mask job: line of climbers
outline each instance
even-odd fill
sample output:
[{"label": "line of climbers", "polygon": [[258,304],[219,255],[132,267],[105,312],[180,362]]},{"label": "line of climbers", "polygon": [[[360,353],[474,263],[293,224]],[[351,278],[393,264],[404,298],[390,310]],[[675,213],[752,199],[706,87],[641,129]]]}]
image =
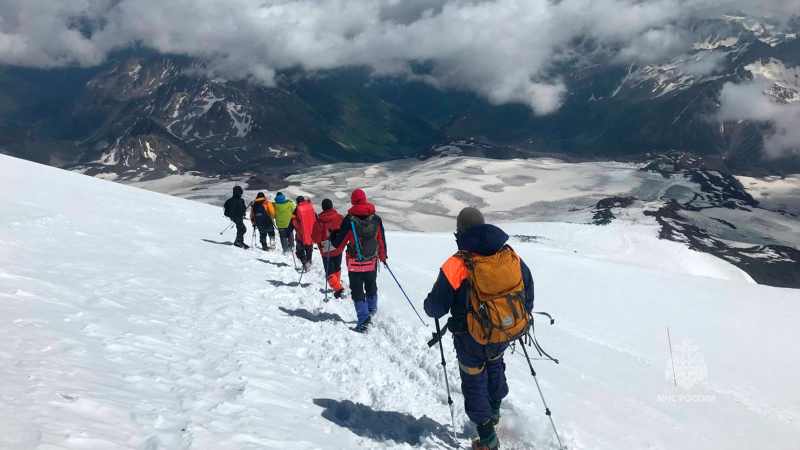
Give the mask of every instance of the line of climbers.
[{"label": "line of climbers", "polygon": [[[513,341],[519,341],[527,357],[523,338],[528,335],[532,322],[531,314],[534,301],[534,282],[529,268],[507,243],[509,236],[498,227],[486,223],[481,212],[474,208],[464,208],[458,216],[455,235],[458,252],[445,262],[431,291],[424,303],[425,313],[436,320],[437,330],[429,346],[435,345],[447,331],[451,332],[458,361],[466,414],[476,426],[479,437],[472,442],[472,450],[498,450],[499,442],[496,430],[499,424],[501,403],[509,392],[505,372],[504,353]],[[320,251],[327,280],[337,298],[342,298],[345,291],[341,281],[342,255],[346,256],[351,295],[358,321],[356,331],[365,332],[378,308],[377,280],[378,262],[386,264],[387,256],[386,238],[382,221],[362,190],[356,189],[351,196],[351,206],[346,216],[339,215],[330,199],[323,200],[321,213],[317,215],[309,199],[301,196],[294,203],[279,192],[271,205],[260,192],[252,203],[251,222],[260,232],[262,248],[267,251],[266,234],[270,236],[271,247],[275,248],[273,218],[279,233],[284,254],[292,250],[292,240],[296,241],[296,254],[306,271],[310,269],[314,244]],[[246,209],[239,186],[225,205],[225,213],[237,226],[236,246],[247,248],[243,241],[245,229],[242,219]],[[444,331],[439,331],[439,319],[450,314]],[[528,359],[532,374],[538,385],[533,367]],[[447,393],[452,415],[452,401]],[[442,349],[442,365],[446,365]]]},{"label": "line of climbers", "polygon": [[[357,189],[351,194],[351,207],[345,217],[334,209],[331,199],[322,200],[322,213],[317,214],[309,198],[300,196],[293,202],[278,192],[273,203],[268,202],[264,194],[260,191],[251,204],[250,215],[251,224],[259,231],[262,250],[275,250],[275,228],[277,228],[283,253],[294,251],[305,273],[311,269],[314,245],[319,249],[327,281],[334,293],[334,298],[342,298],[346,292],[341,282],[342,257],[345,252],[351,295],[358,321],[355,329],[363,333],[371,323],[371,317],[378,311],[378,298],[377,277],[379,262],[386,263],[387,249],[383,223],[373,204],[369,202],[363,190]],[[234,245],[241,248],[250,248],[244,242],[244,236],[247,230],[243,222],[247,207],[242,197],[244,189],[235,185],[232,197],[225,202],[224,213],[236,226],[237,233]],[[268,246],[266,239],[267,234],[271,238]]]}]

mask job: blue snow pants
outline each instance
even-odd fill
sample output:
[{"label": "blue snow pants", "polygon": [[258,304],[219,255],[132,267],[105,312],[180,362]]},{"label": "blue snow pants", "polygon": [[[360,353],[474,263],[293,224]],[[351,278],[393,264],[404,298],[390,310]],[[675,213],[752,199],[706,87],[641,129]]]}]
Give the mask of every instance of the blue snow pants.
[{"label": "blue snow pants", "polygon": [[[509,347],[509,343],[483,345],[479,344],[467,333],[462,333],[454,336],[454,344],[460,366],[460,371],[462,392],[465,398],[465,411],[471,421],[477,425],[484,424],[492,418],[490,402],[496,402],[506,397],[509,391],[505,374],[505,364],[503,360],[503,353]],[[476,374],[470,374],[465,371],[465,367],[476,369],[483,367],[483,370]]]}]

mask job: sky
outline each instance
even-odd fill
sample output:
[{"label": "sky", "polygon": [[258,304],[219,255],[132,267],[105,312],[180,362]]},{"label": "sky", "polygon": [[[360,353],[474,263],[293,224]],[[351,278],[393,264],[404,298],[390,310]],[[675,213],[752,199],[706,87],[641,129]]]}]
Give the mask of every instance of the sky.
[{"label": "sky", "polygon": [[[231,79],[246,79],[271,86],[278,70],[293,68],[315,70],[357,65],[370,67],[374,75],[420,79],[440,88],[455,88],[475,92],[496,104],[523,103],[542,116],[559,109],[568,91],[565,84],[551,68],[568,56],[577,37],[617,50],[614,58],[621,63],[636,61],[653,64],[686,53],[693,43],[689,21],[736,11],[781,18],[800,13],[800,2],[793,0],[542,0],[66,0],[3,0],[0,4],[0,63],[31,67],[92,66],[101,64],[111,52],[136,45],[161,52],[203,58],[215,75]],[[423,61],[431,71],[417,74],[411,68]]]}]

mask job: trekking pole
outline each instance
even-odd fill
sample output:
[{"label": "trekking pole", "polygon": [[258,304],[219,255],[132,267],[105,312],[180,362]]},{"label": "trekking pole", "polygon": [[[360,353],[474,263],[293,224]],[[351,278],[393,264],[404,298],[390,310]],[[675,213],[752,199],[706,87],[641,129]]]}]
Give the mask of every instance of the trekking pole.
[{"label": "trekking pole", "polygon": [[[439,343],[441,358],[441,364],[443,368],[444,376],[447,392],[447,399],[451,414],[451,418],[454,437],[456,444],[458,440],[454,416],[454,412],[453,401],[450,393],[449,382],[446,369],[446,360],[443,351],[443,345],[440,338]],[[440,326],[438,318],[435,320],[436,330],[438,335],[442,335],[441,334]]]},{"label": "trekking pole", "polygon": [[251,243],[251,248],[254,248],[255,246],[255,236],[256,230],[254,226],[253,231]]},{"label": "trekking pole", "polygon": [[220,235],[224,235],[222,234],[230,228],[230,227],[234,225],[234,222],[230,222],[232,223],[228,225],[224,230],[220,232]]},{"label": "trekking pole", "polygon": [[292,255],[293,259],[293,263],[294,263],[295,270],[297,270],[297,264],[294,252],[294,251],[293,247],[290,251]]},{"label": "trekking pole", "polygon": [[524,354],[526,358],[539,393],[545,407],[545,413],[548,417],[550,421],[559,445],[560,450],[565,448],[562,443],[551,415],[551,411],[547,405],[537,378],[536,373],[533,367],[523,340],[520,337],[519,341],[523,350]]},{"label": "trekking pole", "polygon": [[326,261],[324,274],[325,278],[325,297],[324,302],[328,302],[328,279],[330,268],[330,244],[327,244],[328,250],[329,250],[326,256]]},{"label": "trekking pole", "polygon": [[388,264],[384,262],[384,266],[388,269],[391,275],[403,294],[414,311],[420,320],[426,327],[428,326],[417,311],[415,307],[395,276],[392,271]]}]

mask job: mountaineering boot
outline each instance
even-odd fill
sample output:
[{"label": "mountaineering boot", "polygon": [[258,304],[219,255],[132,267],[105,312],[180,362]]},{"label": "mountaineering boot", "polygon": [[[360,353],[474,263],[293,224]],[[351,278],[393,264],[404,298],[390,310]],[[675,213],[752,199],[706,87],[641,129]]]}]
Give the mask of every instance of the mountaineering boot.
[{"label": "mountaineering boot", "polygon": [[482,444],[479,438],[475,438],[472,442],[472,450],[498,450],[499,448],[499,442],[497,445],[493,446],[489,446],[486,444]]},{"label": "mountaineering boot", "polygon": [[353,302],[357,317],[358,323],[354,330],[360,332],[365,332],[371,323],[370,316],[367,304],[365,300]]},{"label": "mountaineering boot", "polygon": [[370,318],[367,318],[364,322],[360,324],[355,327],[355,331],[360,332],[358,333],[363,333],[367,332],[372,323]]},{"label": "mountaineering boot", "polygon": [[233,245],[236,247],[244,249],[249,249],[250,247],[242,242],[235,241]]},{"label": "mountaineering boot", "polygon": [[271,235],[269,245],[270,249],[276,249],[276,244],[275,237],[272,237]]},{"label": "mountaineering boot", "polygon": [[376,314],[378,309],[377,305],[378,299],[378,295],[376,294],[374,295],[369,295],[366,297],[370,316],[374,315]]},{"label": "mountaineering boot", "polygon": [[343,288],[334,292],[334,298],[339,299],[343,298],[343,297],[345,293],[345,289]]},{"label": "mountaineering boot", "polygon": [[266,243],[263,243],[262,246],[262,250],[267,251],[269,250],[269,248]]},{"label": "mountaineering boot", "polygon": [[479,437],[472,441],[472,450],[495,450],[499,449],[499,441],[494,427],[493,418],[484,423],[477,426]]},{"label": "mountaineering boot", "polygon": [[308,262],[303,262],[303,269],[306,273],[310,271],[311,267],[311,262],[310,262],[306,261]]},{"label": "mountaineering boot", "polygon": [[500,411],[500,407],[503,400],[495,401],[490,402],[492,421],[494,427],[496,430],[499,426],[499,422],[501,417]]}]

